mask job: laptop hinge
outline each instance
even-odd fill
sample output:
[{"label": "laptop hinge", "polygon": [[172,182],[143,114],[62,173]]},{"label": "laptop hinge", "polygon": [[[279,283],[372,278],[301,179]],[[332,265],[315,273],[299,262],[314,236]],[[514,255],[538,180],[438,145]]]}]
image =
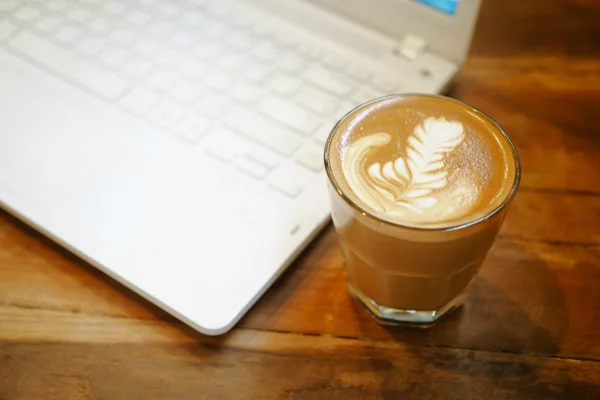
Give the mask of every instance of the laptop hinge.
[{"label": "laptop hinge", "polygon": [[419,58],[419,57],[424,51],[427,47],[427,43],[426,40],[414,34],[408,33],[404,37],[399,45],[396,47],[395,52],[396,54],[405,58],[413,61]]}]

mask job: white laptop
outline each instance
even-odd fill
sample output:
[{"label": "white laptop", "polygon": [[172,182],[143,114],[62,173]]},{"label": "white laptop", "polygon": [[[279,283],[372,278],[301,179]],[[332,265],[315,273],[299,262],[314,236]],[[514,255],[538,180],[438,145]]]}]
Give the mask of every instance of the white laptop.
[{"label": "white laptop", "polygon": [[204,334],[220,334],[231,328],[329,220],[325,175],[322,166],[323,143],[336,120],[361,102],[395,92],[441,92],[458,70],[468,49],[480,0],[245,0],[0,0],[0,206],[123,284]]}]

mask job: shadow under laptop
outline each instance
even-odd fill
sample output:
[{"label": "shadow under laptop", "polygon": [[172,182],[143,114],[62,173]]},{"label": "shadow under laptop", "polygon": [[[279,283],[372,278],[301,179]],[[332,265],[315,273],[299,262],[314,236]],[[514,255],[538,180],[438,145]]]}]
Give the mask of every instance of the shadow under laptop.
[{"label": "shadow under laptop", "polygon": [[[80,295],[83,290],[92,297],[89,302],[81,301],[74,308],[69,299],[63,299],[64,309],[59,306],[48,306],[47,308],[57,311],[66,311],[81,314],[100,315],[105,317],[128,318],[139,320],[156,320],[187,337],[186,342],[217,344],[226,344],[230,332],[216,337],[210,337],[199,332],[162,309],[129,289],[77,256],[0,208],[0,220],[4,220],[24,237],[21,242],[25,241],[24,246],[36,246],[34,251],[41,252],[41,257],[49,260],[43,268],[53,268],[51,275],[60,281],[70,281],[69,285],[76,295]],[[310,265],[323,262],[332,244],[337,238],[330,221],[309,244],[301,254],[284,272],[248,312],[236,326],[243,326],[246,319],[251,318],[250,327],[259,326],[265,330],[275,323],[278,315],[290,300],[290,294],[309,277],[309,268],[302,268],[303,265]],[[85,302],[89,305],[94,309],[86,309]],[[61,290],[70,291],[69,287]],[[39,307],[46,308],[44,304]]]}]

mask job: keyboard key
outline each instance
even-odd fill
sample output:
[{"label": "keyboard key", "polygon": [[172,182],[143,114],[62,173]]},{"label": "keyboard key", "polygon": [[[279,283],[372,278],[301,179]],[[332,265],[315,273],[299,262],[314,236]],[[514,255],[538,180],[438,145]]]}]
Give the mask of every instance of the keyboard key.
[{"label": "keyboard key", "polygon": [[[33,6],[38,8],[39,9],[44,6],[47,0],[28,0],[23,2],[24,3],[28,3]],[[6,0],[1,0],[4,1],[8,1]]]},{"label": "keyboard key", "polygon": [[250,148],[246,150],[245,156],[254,161],[261,164],[267,168],[272,169],[278,166],[281,162],[282,158],[278,155],[270,150],[263,147],[255,146],[250,146]]},{"label": "keyboard key", "polygon": [[96,33],[99,34],[103,34],[107,32],[112,28],[113,24],[106,19],[104,18],[94,18],[92,21],[87,24],[87,26],[91,31]]},{"label": "keyboard key", "polygon": [[285,34],[278,34],[273,37],[273,39],[274,45],[279,48],[283,49],[290,50],[297,46],[298,42],[296,38],[290,36]]},{"label": "keyboard key", "polygon": [[212,42],[204,42],[194,48],[193,53],[200,58],[207,61],[211,61],[216,59],[220,57],[225,51],[222,45]]},{"label": "keyboard key", "polygon": [[338,111],[334,114],[335,118],[333,119],[340,119],[355,108],[358,105],[353,102],[348,100],[346,100],[342,102],[340,107]]},{"label": "keyboard key", "polygon": [[222,127],[216,127],[213,131],[204,141],[206,152],[225,162],[232,162],[241,151],[239,140],[236,135],[227,129]]},{"label": "keyboard key", "polygon": [[177,66],[182,63],[184,56],[181,52],[173,49],[165,49],[156,56],[156,61],[162,66],[168,68],[173,68]]},{"label": "keyboard key", "polygon": [[339,72],[345,69],[347,63],[340,55],[331,53],[326,53],[321,62],[322,66],[335,72]]},{"label": "keyboard key", "polygon": [[162,38],[166,36],[173,31],[175,27],[173,23],[159,20],[154,20],[149,26],[149,31],[154,35],[160,38]]},{"label": "keyboard key", "polygon": [[195,36],[189,33],[183,31],[179,31],[174,33],[171,37],[171,41],[175,46],[183,48],[188,48],[194,45],[196,41],[196,40]]},{"label": "keyboard key", "polygon": [[182,22],[189,27],[194,28],[196,28],[201,27],[205,25],[207,21],[205,19],[201,14],[191,12],[187,12],[183,15],[182,20]]},{"label": "keyboard key", "polygon": [[100,57],[100,61],[110,67],[119,67],[124,64],[128,57],[128,53],[124,50],[119,48],[113,47],[109,47],[103,51]]},{"label": "keyboard key", "polygon": [[212,127],[211,121],[199,115],[189,115],[182,120],[173,130],[173,134],[178,138],[190,144],[196,144],[198,141],[209,133]]},{"label": "keyboard key", "polygon": [[160,46],[157,42],[151,39],[146,38],[142,38],[134,47],[135,50],[140,53],[146,56],[151,56],[153,55],[159,50]]},{"label": "keyboard key", "polygon": [[270,64],[273,63],[279,59],[280,55],[279,51],[269,43],[265,42],[262,42],[253,48],[252,52],[252,56],[261,62]]},{"label": "keyboard key", "polygon": [[260,84],[265,82],[269,77],[272,71],[269,67],[264,65],[252,63],[244,69],[243,74],[246,79],[251,82],[256,84]]},{"label": "keyboard key", "polygon": [[200,61],[194,60],[190,60],[184,64],[182,69],[182,73],[186,76],[190,78],[199,80],[203,78],[207,73],[209,69],[207,65]]},{"label": "keyboard key", "polygon": [[353,83],[351,82],[341,74],[332,72],[326,69],[316,65],[312,65],[305,71],[304,78],[310,83],[326,91],[339,97],[345,97],[350,95],[356,89]]},{"label": "keyboard key", "polygon": [[274,93],[279,95],[283,97],[289,97],[296,93],[300,89],[301,85],[301,81],[299,79],[290,77],[283,75],[276,75],[269,83],[269,87]]},{"label": "keyboard key", "polygon": [[309,87],[303,87],[297,97],[296,102],[300,105],[308,109],[326,117],[329,117],[335,113],[340,107],[340,101],[334,97],[319,90]]},{"label": "keyboard key", "polygon": [[285,169],[280,169],[274,172],[269,179],[269,186],[273,188],[287,196],[294,198],[300,195],[302,191],[302,187],[301,183],[297,180],[297,176],[293,169],[287,168],[283,168]]},{"label": "keyboard key", "polygon": [[19,0],[5,0],[0,2],[0,12],[9,12],[14,8],[21,3]]},{"label": "keyboard key", "polygon": [[346,70],[346,75],[351,78],[360,83],[363,83],[367,81],[372,77],[372,73],[369,71],[365,69],[359,67],[353,66],[349,66]]},{"label": "keyboard key", "polygon": [[222,39],[226,38],[229,34],[229,29],[225,25],[218,22],[212,21],[205,21],[203,28],[204,34],[213,39]]},{"label": "keyboard key", "polygon": [[237,29],[242,30],[248,30],[252,29],[253,25],[252,20],[247,17],[248,16],[240,15],[234,15],[230,20],[230,24]]},{"label": "keyboard key", "polygon": [[353,109],[355,108],[355,104],[348,101],[344,101],[338,111],[331,116],[317,131],[315,135],[315,139],[318,144],[323,145],[325,144],[331,131],[342,117]]},{"label": "keyboard key", "polygon": [[77,27],[69,26],[65,26],[58,31],[55,36],[61,43],[71,45],[77,43],[83,36],[83,31]]},{"label": "keyboard key", "polygon": [[377,75],[379,76],[374,76],[371,80],[371,85],[375,90],[379,90],[388,94],[397,93],[395,92],[399,89],[399,85],[397,83],[386,77]]},{"label": "keyboard key", "polygon": [[154,106],[158,103],[159,97],[153,92],[145,88],[136,88],[130,92],[122,99],[121,104],[125,109],[132,113],[136,115],[144,115]]},{"label": "keyboard key", "polygon": [[88,11],[84,9],[80,8],[74,8],[67,14],[70,19],[77,22],[83,22],[89,19],[91,15],[92,14]]},{"label": "keyboard key", "polygon": [[299,55],[306,60],[312,62],[320,60],[323,54],[322,50],[316,46],[309,43],[301,45],[298,51]]},{"label": "keyboard key", "polygon": [[67,5],[67,1],[65,0],[51,0],[47,3],[47,7],[55,11],[59,11],[63,10],[66,6]]},{"label": "keyboard key", "polygon": [[216,94],[209,94],[203,97],[195,104],[198,110],[205,115],[209,117],[216,118],[221,116],[230,109],[231,105],[224,96]]},{"label": "keyboard key", "polygon": [[211,3],[206,4],[206,10],[208,14],[219,19],[226,18],[231,15],[233,11],[230,6],[221,2],[213,2],[215,3],[209,2]]},{"label": "keyboard key", "polygon": [[16,12],[14,16],[18,22],[25,23],[27,23],[33,21],[39,17],[40,16],[40,12],[36,9],[31,7],[25,6],[16,11]]},{"label": "keyboard key", "polygon": [[249,56],[245,54],[237,52],[233,52],[235,53],[230,53],[226,54],[218,60],[218,64],[225,69],[231,72],[239,71],[244,68],[244,66],[248,64],[249,60]]},{"label": "keyboard key", "polygon": [[109,2],[103,6],[104,10],[105,10],[110,13],[116,15],[123,13],[126,9],[127,8],[126,3],[125,3],[121,1],[112,1],[110,2]]},{"label": "keyboard key", "polygon": [[171,98],[176,101],[180,103],[191,103],[197,101],[201,96],[205,89],[204,85],[196,83],[184,82],[186,83],[179,84],[171,93]]},{"label": "keyboard key", "polygon": [[160,91],[165,91],[171,88],[175,83],[177,79],[176,75],[170,72],[163,70],[157,70],[151,74],[146,83],[153,88]]},{"label": "keyboard key", "polygon": [[331,120],[325,123],[317,129],[317,131],[314,137],[315,138],[315,142],[321,146],[325,145],[326,142],[329,136],[331,131],[338,121],[336,118],[335,120]]},{"label": "keyboard key", "polygon": [[242,157],[237,161],[236,165],[239,169],[248,175],[256,179],[260,180],[265,178],[269,174],[269,169],[253,160],[246,157]]},{"label": "keyboard key", "polygon": [[211,70],[206,76],[205,82],[206,86],[210,88],[220,92],[224,92],[228,90],[233,84],[231,76],[219,70]]},{"label": "keyboard key", "polygon": [[27,32],[24,32],[10,40],[9,45],[16,50],[19,51],[32,58],[56,72],[77,83],[89,90],[103,97],[111,99],[119,97],[128,87],[129,83],[114,75],[105,71],[93,64],[76,57],[70,52],[63,49],[51,43],[37,37]]},{"label": "keyboard key", "polygon": [[162,128],[167,128],[174,125],[181,117],[183,113],[181,108],[174,103],[167,101],[154,108],[151,112],[150,119],[153,123]]},{"label": "keyboard key", "polygon": [[110,35],[110,36],[113,40],[122,45],[127,45],[131,43],[134,39],[135,38],[134,31],[130,29],[124,28],[120,28],[113,31]]},{"label": "keyboard key", "polygon": [[270,37],[272,33],[272,29],[264,24],[258,23],[254,24],[250,30],[251,35],[252,35],[257,38],[264,39]]},{"label": "keyboard key", "polygon": [[281,100],[273,96],[268,96],[259,105],[259,112],[264,115],[271,118],[288,127],[295,130],[305,136],[311,136],[321,124],[321,118],[315,114],[289,102]]},{"label": "keyboard key", "polygon": [[375,99],[384,95],[382,91],[375,90],[368,86],[361,86],[358,91],[352,97],[353,102],[354,100],[355,105],[359,105],[371,100]]},{"label": "keyboard key", "polygon": [[45,16],[36,22],[35,27],[39,30],[46,33],[54,31],[57,28],[61,25],[61,20],[58,18],[51,16]]},{"label": "keyboard key", "polygon": [[148,22],[150,18],[150,14],[140,11],[136,10],[133,10],[126,16],[125,20],[133,24],[138,26],[142,26],[144,25]]},{"label": "keyboard key", "polygon": [[181,8],[179,5],[175,4],[172,2],[161,2],[158,8],[159,11],[163,16],[171,18],[175,18],[179,16],[181,12]]},{"label": "keyboard key", "polygon": [[323,167],[324,162],[323,157],[324,148],[315,144],[308,144],[299,151],[296,156],[295,159],[298,164],[314,172],[320,171]]},{"label": "keyboard key", "polygon": [[77,47],[78,50],[85,55],[92,56],[98,53],[105,45],[105,40],[100,38],[92,37],[86,37],[81,41]]},{"label": "keyboard key", "polygon": [[0,40],[2,40],[6,39],[12,35],[13,33],[17,31],[17,27],[7,21],[0,21]]},{"label": "keyboard key", "polygon": [[131,58],[122,68],[123,73],[127,76],[131,78],[138,79],[142,79],[148,76],[152,71],[153,67],[151,63],[145,60],[137,58]]},{"label": "keyboard key", "polygon": [[241,33],[234,33],[227,39],[227,43],[232,49],[239,50],[245,50],[249,48],[253,45],[253,41]]},{"label": "keyboard key", "polygon": [[231,95],[233,99],[242,104],[252,105],[256,103],[262,95],[263,92],[254,85],[240,84],[236,85]]},{"label": "keyboard key", "polygon": [[298,75],[306,68],[308,64],[303,60],[297,56],[289,54],[284,57],[278,64],[278,67],[284,72],[290,75]]},{"label": "keyboard key", "polygon": [[295,134],[283,127],[278,125],[265,117],[259,115],[242,108],[235,107],[229,111],[223,119],[224,123],[229,127],[239,132],[245,136],[283,155],[291,155],[300,146],[300,141]]}]

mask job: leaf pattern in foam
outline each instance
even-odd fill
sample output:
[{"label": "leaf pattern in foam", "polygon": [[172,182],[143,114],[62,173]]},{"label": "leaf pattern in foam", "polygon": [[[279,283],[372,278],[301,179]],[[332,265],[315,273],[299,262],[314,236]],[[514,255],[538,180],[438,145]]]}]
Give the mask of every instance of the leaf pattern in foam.
[{"label": "leaf pattern in foam", "polygon": [[408,138],[408,147],[406,151],[406,162],[411,177],[405,176],[409,181],[402,196],[399,200],[401,204],[415,211],[431,207],[436,204],[436,199],[428,196],[436,189],[440,189],[446,186],[448,173],[444,168],[444,156],[461,143],[464,137],[464,131],[462,125],[457,122],[449,122],[444,119],[427,118],[422,125],[417,126],[412,136]]},{"label": "leaf pattern in foam", "polygon": [[443,167],[445,166],[444,157],[461,143],[464,138],[464,131],[462,125],[457,122],[450,122],[442,118],[427,118],[422,125],[417,126],[407,142],[406,156],[386,163],[382,166],[378,163],[373,164],[368,168],[369,180],[373,196],[373,190],[382,197],[387,206],[384,211],[400,211],[399,209],[407,209],[413,212],[421,213],[435,205],[438,200],[431,194],[434,190],[442,188],[447,185],[447,172]]}]

